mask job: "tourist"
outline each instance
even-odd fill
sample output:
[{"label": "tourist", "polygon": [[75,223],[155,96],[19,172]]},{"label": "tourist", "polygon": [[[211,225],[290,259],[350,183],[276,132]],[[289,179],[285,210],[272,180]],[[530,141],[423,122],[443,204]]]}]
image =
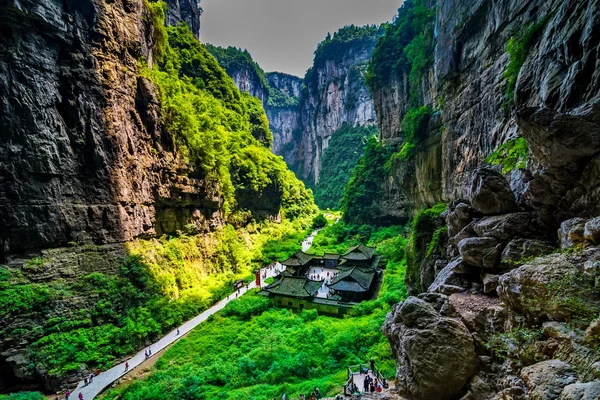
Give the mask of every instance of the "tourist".
[{"label": "tourist", "polygon": [[368,391],[369,383],[369,379],[368,375],[366,375],[363,384],[363,388],[364,390],[362,391],[366,392]]},{"label": "tourist", "polygon": [[320,398],[320,392],[318,388],[319,387],[315,387],[314,389],[314,393],[316,400],[319,400]]},{"label": "tourist", "polygon": [[80,392],[78,396],[79,400],[83,400],[84,398],[83,399],[83,394]]},{"label": "tourist", "polygon": [[129,365],[127,361],[126,361],[125,366],[125,370],[126,372],[129,368]]},{"label": "tourist", "polygon": [[88,379],[86,376],[84,379],[84,386],[87,386],[88,384]]},{"label": "tourist", "polygon": [[149,356],[148,357],[148,353],[146,349],[144,353],[145,355],[145,360],[148,360]]},{"label": "tourist", "polygon": [[374,382],[371,382],[370,387],[370,392],[373,393],[375,392],[375,387],[373,383]]},{"label": "tourist", "polygon": [[67,387],[65,394],[65,400],[68,400],[70,395],[70,392],[68,388]]},{"label": "tourist", "polygon": [[180,333],[180,329],[178,328],[177,327],[176,335],[178,336]]},{"label": "tourist", "polygon": [[387,389],[389,386],[386,379],[385,378],[384,376],[383,381],[383,388]]},{"label": "tourist", "polygon": [[380,385],[376,385],[376,390],[375,388],[376,392],[380,393],[381,391],[382,393],[382,386]]},{"label": "tourist", "polygon": [[148,354],[150,358],[152,356],[152,352],[150,346],[148,349]]},{"label": "tourist", "polygon": [[88,383],[92,383],[93,381],[94,374],[92,373],[90,373]]},{"label": "tourist", "polygon": [[375,362],[373,357],[371,357],[370,362],[371,370],[374,374],[375,372]]},{"label": "tourist", "polygon": [[288,394],[284,393],[281,398],[281,400],[288,400],[287,395]]},{"label": "tourist", "polygon": [[60,400],[58,395],[56,395],[54,399],[55,400]]}]

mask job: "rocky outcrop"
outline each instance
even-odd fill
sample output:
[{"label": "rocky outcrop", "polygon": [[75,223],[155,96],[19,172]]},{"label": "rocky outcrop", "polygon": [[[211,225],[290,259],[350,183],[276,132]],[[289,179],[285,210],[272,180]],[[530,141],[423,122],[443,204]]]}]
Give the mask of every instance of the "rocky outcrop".
[{"label": "rocky outcrop", "polygon": [[429,294],[418,297],[411,297],[394,307],[383,328],[385,335],[390,339],[397,361],[396,387],[400,395],[417,400],[443,400],[455,398],[478,368],[478,362],[472,337],[446,296]]},{"label": "rocky outcrop", "polygon": [[166,22],[169,25],[174,26],[182,22],[186,23],[190,28],[197,39],[200,40],[201,22],[201,16],[203,11],[200,5],[200,0],[166,0],[167,5]]},{"label": "rocky outcrop", "polygon": [[275,90],[277,97],[272,96],[265,106],[271,130],[273,134],[273,144],[272,149],[275,154],[283,156],[285,161],[294,171],[298,170],[300,160],[299,147],[302,131],[300,115],[300,106],[302,91],[303,79],[294,76],[278,72],[266,73],[267,80],[270,88]]},{"label": "rocky outcrop", "polygon": [[[380,134],[384,143],[394,145],[405,141],[401,122],[410,107],[410,95],[415,92],[422,105],[428,104],[439,112],[442,130],[428,129],[419,142],[419,147],[409,166],[395,169],[393,177],[397,185],[385,184],[385,188],[393,191],[390,195],[405,201],[406,207],[416,210],[433,205],[432,200],[452,200],[466,197],[469,193],[472,172],[486,163],[486,158],[508,140],[520,136],[526,139],[529,149],[527,167],[511,171],[509,180],[518,203],[536,211],[544,222],[558,228],[558,223],[574,216],[593,217],[600,214],[598,183],[600,136],[600,78],[598,68],[600,37],[593,32],[600,30],[598,1],[566,1],[517,0],[505,2],[438,0],[436,6],[433,64],[418,88],[411,87],[407,74],[390,74],[374,91],[375,107],[379,120]],[[527,43],[520,44],[525,49],[526,57],[518,73],[514,95],[504,75],[510,60],[506,47],[511,37],[518,41],[527,30],[533,33]],[[511,209],[493,209],[496,198],[506,191],[502,189],[484,198],[492,209],[481,208],[483,212],[502,213],[516,210],[510,198],[503,206]],[[412,172],[408,175],[402,173],[407,167]],[[418,2],[433,6],[431,1]],[[404,194],[396,195],[398,187]]]}]

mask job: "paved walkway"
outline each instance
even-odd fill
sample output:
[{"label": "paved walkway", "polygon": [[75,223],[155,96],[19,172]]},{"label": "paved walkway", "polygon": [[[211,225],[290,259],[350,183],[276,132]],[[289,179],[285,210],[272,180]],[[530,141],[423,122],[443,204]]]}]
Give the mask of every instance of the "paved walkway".
[{"label": "paved walkway", "polygon": [[[173,330],[157,342],[142,350],[132,357],[125,361],[129,363],[129,369],[125,371],[125,362],[121,363],[110,369],[101,373],[93,378],[93,382],[85,386],[82,381],[71,394],[70,399],[78,400],[79,393],[82,393],[84,400],[92,400],[115,381],[145,361],[145,352],[149,347],[152,352],[152,357],[179,339],[207,319],[212,315],[221,310],[230,302],[237,298],[235,292],[225,299],[221,301],[194,318],[186,322],[179,327],[179,335],[177,335],[177,330]],[[267,278],[275,276],[285,268],[282,264],[277,263],[274,268],[265,268],[261,270],[261,275],[266,272]],[[314,231],[303,243],[302,247],[305,252],[311,245],[317,231]],[[249,290],[257,287],[255,280],[247,287],[240,289],[240,296]],[[262,284],[265,279],[261,279]]]}]

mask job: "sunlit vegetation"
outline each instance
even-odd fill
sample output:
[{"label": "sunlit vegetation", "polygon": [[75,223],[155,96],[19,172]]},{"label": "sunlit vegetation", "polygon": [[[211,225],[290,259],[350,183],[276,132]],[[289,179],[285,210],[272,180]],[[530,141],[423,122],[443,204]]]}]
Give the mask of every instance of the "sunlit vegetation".
[{"label": "sunlit vegetation", "polygon": [[508,141],[502,145],[500,147],[487,157],[486,161],[493,165],[502,165],[502,173],[507,173],[516,169],[524,169],[526,166],[529,153],[529,148],[526,139],[520,137]]},{"label": "sunlit vegetation", "polygon": [[[118,389],[109,391],[105,398],[126,400],[133,399],[177,398],[182,399],[234,399],[247,398],[259,400],[278,398],[285,392],[293,399],[302,394],[309,394],[316,385],[322,393],[333,394],[339,393],[346,378],[346,368],[374,357],[378,366],[389,379],[396,373],[394,359],[387,341],[380,331],[383,322],[392,305],[405,298],[403,249],[406,243],[402,227],[376,228],[363,227],[361,232],[370,235],[366,240],[372,245],[378,245],[378,253],[382,255],[386,268],[384,284],[377,300],[364,302],[343,319],[321,316],[314,310],[297,313],[289,310],[272,308],[267,299],[257,295],[248,295],[228,305],[224,310],[196,329],[188,336],[173,346],[157,363],[149,377]],[[342,222],[328,225],[316,238],[317,242],[338,241],[337,233],[346,229]],[[341,241],[347,246],[356,239],[348,232]]]},{"label": "sunlit vegetation", "polygon": [[[163,119],[176,144],[176,154],[196,178],[206,182],[208,191],[223,201],[222,216],[230,223],[209,233],[200,233],[192,226],[174,236],[135,241],[129,244],[128,253],[115,274],[97,272],[67,280],[48,283],[30,283],[25,274],[44,267],[46,259],[34,259],[24,267],[24,272],[0,266],[0,319],[10,321],[28,314],[29,325],[7,332],[7,324],[0,327],[0,334],[7,340],[27,340],[31,372],[46,370],[51,378],[60,379],[84,369],[105,368],[160,337],[166,332],[209,307],[231,290],[232,281],[251,278],[256,268],[288,256],[299,249],[301,241],[309,232],[317,212],[312,195],[287,167],[282,159],[272,154],[268,148],[272,137],[264,111],[259,101],[247,94],[241,94],[213,56],[195,39],[187,25],[164,28],[164,2],[146,2],[154,27],[154,60],[140,60],[140,74],[154,83],[158,90]],[[244,207],[245,199],[267,195],[273,204],[273,215],[281,215],[283,222],[279,224],[256,217],[251,208]],[[78,251],[77,244],[73,243],[73,252]]]},{"label": "sunlit vegetation", "polygon": [[314,188],[315,201],[321,209],[340,209],[341,203],[345,187],[349,181],[353,171],[363,153],[368,138],[377,135],[377,128],[373,126],[371,127],[353,127],[345,125],[333,133],[328,146],[324,151],[321,164],[321,170],[319,183]]}]

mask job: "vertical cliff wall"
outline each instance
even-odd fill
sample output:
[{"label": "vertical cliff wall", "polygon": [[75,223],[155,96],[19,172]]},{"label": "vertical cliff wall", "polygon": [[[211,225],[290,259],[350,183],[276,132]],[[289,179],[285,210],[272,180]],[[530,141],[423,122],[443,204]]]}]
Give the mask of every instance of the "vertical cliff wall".
[{"label": "vertical cliff wall", "polygon": [[[523,203],[538,210],[549,223],[555,223],[567,216],[583,213],[593,215],[598,213],[596,179],[590,175],[598,161],[598,104],[599,94],[597,16],[597,1],[548,2],[517,0],[503,2],[438,0],[432,20],[435,28],[431,30],[432,52],[418,82],[411,82],[411,66],[387,71],[373,86],[382,142],[401,148],[406,141],[406,129],[401,125],[416,96],[418,106],[429,105],[433,113],[428,126],[422,127],[418,133],[418,149],[408,161],[395,163],[393,177],[386,185],[387,197],[393,200],[382,211],[391,215],[407,205],[414,210],[437,202],[466,197],[473,169],[486,164],[486,158],[506,142],[518,137],[524,137],[529,145],[527,165],[509,172],[511,184]],[[375,58],[374,63],[384,66],[384,52],[379,59]],[[433,3],[415,2],[433,9]]]},{"label": "vertical cliff wall", "polygon": [[201,26],[201,21],[202,9],[200,6],[200,0],[166,0],[167,5],[166,22],[169,26],[174,26],[181,22],[186,23],[190,28],[197,39],[200,40]]}]

